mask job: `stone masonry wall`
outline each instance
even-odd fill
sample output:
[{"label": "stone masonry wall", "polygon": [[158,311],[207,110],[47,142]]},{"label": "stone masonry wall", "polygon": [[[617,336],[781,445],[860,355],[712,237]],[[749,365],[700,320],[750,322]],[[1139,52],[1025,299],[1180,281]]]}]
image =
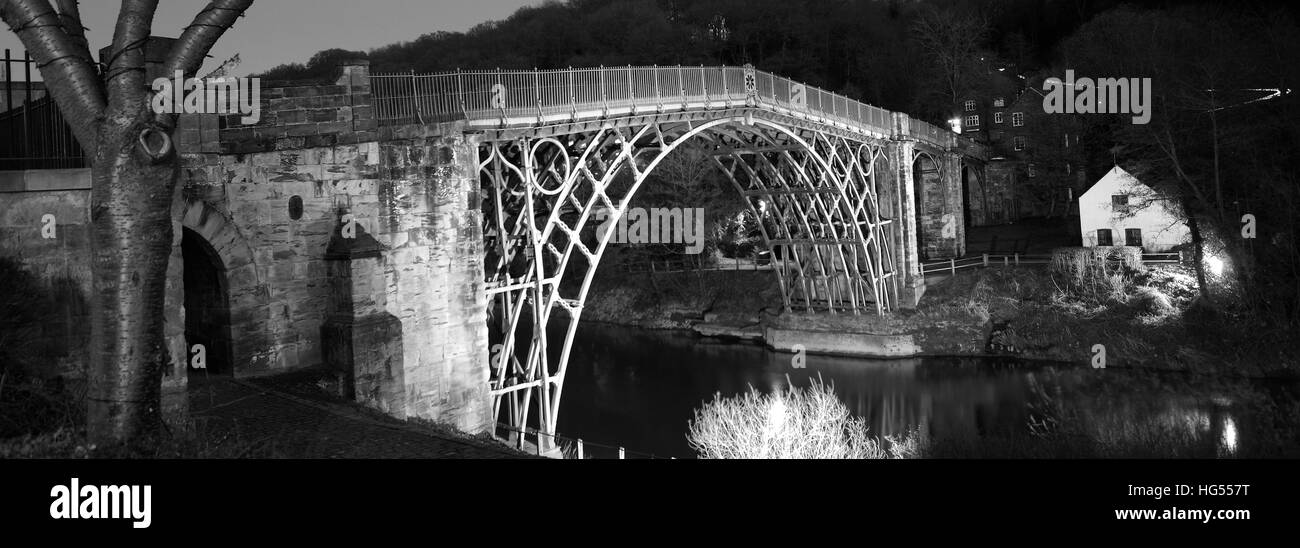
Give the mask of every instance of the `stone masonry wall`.
[{"label": "stone masonry wall", "polygon": [[[489,430],[486,305],[483,295],[482,236],[478,199],[477,144],[458,123],[421,129],[412,134],[380,134],[372,112],[367,66],[359,63],[344,67],[337,81],[328,85],[263,88],[262,121],[254,126],[238,127],[238,115],[183,116],[175,137],[183,166],[175,205],[175,244],[167,291],[167,332],[173,363],[164,382],[164,393],[183,408],[187,349],[184,333],[183,230],[191,230],[217,251],[229,301],[234,375],[264,375],[323,363],[322,329],[330,314],[331,278],[324,256],[345,212],[384,246],[375,301],[400,321],[399,341],[376,346],[397,356],[370,355],[367,372],[394,362],[402,369],[384,393],[402,395],[388,411],[396,416],[428,418],[476,433]],[[60,370],[84,371],[83,349],[89,337],[83,301],[90,290],[88,256],[89,171],[39,172],[0,173],[0,256],[13,258],[51,287],[63,288],[62,321],[42,328],[42,334],[69,351]],[[41,217],[48,212],[57,216],[58,239],[40,239]]]},{"label": "stone masonry wall", "polygon": [[470,432],[487,431],[493,420],[489,415],[487,355],[487,305],[483,290],[482,220],[478,195],[478,144],[474,137],[465,135],[460,124],[445,124],[396,135],[381,144],[381,179],[379,193],[379,213],[371,233],[388,248],[388,311],[401,320],[403,327],[405,402],[407,415],[434,418]]}]

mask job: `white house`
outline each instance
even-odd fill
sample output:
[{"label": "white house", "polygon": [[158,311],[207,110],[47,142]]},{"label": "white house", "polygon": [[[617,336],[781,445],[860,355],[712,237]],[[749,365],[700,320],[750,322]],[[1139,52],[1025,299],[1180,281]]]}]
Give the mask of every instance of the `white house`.
[{"label": "white house", "polygon": [[1117,166],[1079,197],[1079,215],[1083,247],[1108,246],[1139,246],[1149,253],[1165,252],[1176,246],[1190,241],[1190,234],[1177,203],[1160,195],[1126,171]]}]

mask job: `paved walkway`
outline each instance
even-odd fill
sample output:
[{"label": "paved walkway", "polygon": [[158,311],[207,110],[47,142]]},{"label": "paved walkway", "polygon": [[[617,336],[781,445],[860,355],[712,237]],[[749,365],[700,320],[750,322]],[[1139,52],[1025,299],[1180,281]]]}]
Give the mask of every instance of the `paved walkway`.
[{"label": "paved walkway", "polygon": [[361,459],[414,458],[429,459],[531,458],[502,444],[432,427],[400,421],[354,405],[291,394],[270,387],[263,381],[225,379],[191,380],[189,397],[192,417],[207,435],[236,441],[236,445],[249,445],[251,454],[287,458],[328,458]]}]

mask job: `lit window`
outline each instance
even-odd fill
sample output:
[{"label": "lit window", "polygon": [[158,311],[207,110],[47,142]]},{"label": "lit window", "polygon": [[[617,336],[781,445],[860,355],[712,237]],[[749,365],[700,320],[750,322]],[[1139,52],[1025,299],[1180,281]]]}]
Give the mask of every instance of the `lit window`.
[{"label": "lit window", "polygon": [[1004,107],[1005,103],[1004,98],[1000,97],[999,97],[995,99],[994,103],[994,107]]},{"label": "lit window", "polygon": [[1012,123],[1014,127],[1019,127],[1024,125],[1024,116],[1023,112],[1015,112],[1012,116]]},{"label": "lit window", "polygon": [[1023,151],[1026,147],[1026,138],[1022,136],[1016,136],[1013,141],[1014,143],[1014,151]]},{"label": "lit window", "polygon": [[968,127],[975,127],[980,125],[980,116],[976,115],[965,116],[965,125]]},{"label": "lit window", "polygon": [[969,100],[964,103],[965,111],[970,112],[975,111],[976,107],[976,102],[973,100]]},{"label": "lit window", "polygon": [[997,112],[995,113],[994,114],[994,123],[999,124],[1003,123],[1004,119],[1003,114],[1002,112]]}]

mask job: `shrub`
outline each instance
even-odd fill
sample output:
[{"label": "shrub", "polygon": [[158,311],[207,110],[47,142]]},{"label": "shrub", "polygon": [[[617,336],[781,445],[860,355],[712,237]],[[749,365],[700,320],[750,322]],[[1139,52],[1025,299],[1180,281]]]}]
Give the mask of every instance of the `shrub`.
[{"label": "shrub", "polygon": [[1129,271],[1138,271],[1143,269],[1142,250],[1136,247],[1093,247],[1089,248],[1072,247],[1054,249],[1050,266],[1052,271],[1068,275],[1077,284],[1081,285],[1099,280],[1105,283],[1109,277]]},{"label": "shrub", "polygon": [[1139,314],[1160,317],[1174,313],[1176,310],[1169,297],[1154,288],[1142,286],[1137,288],[1132,303]]},{"label": "shrub", "polygon": [[688,436],[691,447],[703,458],[760,459],[870,459],[907,458],[916,456],[919,443],[912,434],[899,438],[887,437],[882,441],[868,435],[868,428],[863,420],[853,417],[831,388],[818,380],[814,380],[812,386],[806,389],[792,388],[770,394],[761,394],[752,388],[747,395],[726,399],[719,395],[696,411]]}]

